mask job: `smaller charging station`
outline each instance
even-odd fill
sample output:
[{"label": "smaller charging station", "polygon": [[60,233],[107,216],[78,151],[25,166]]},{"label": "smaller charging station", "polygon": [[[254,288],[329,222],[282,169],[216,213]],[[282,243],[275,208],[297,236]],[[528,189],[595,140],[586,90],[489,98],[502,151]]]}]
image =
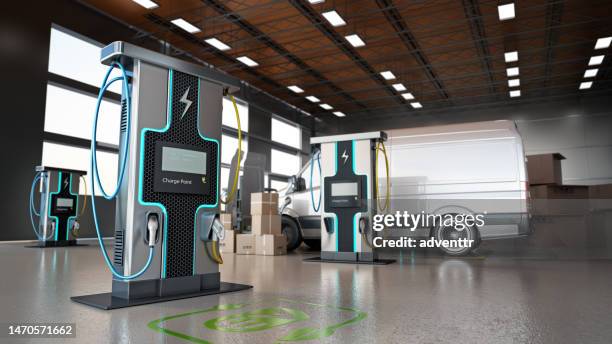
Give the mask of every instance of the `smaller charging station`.
[{"label": "smaller charging station", "polygon": [[[36,166],[36,173],[30,192],[30,214],[33,230],[38,240],[37,244],[29,247],[55,247],[85,245],[76,243],[79,233],[79,217],[83,211],[79,212],[79,194],[80,180],[86,175],[86,171],[63,169],[45,166]],[[34,202],[36,185],[39,185],[40,203],[37,208]],[[84,204],[80,207],[84,209]]]},{"label": "smaller charging station", "polygon": [[370,132],[364,133],[317,137],[310,138],[313,151],[318,150],[322,183],[321,240],[321,257],[304,259],[305,261],[384,265],[395,261],[387,259],[379,259],[371,244],[371,237],[375,236],[371,225],[373,215],[377,213],[377,184],[376,162],[378,145],[383,143],[387,137],[384,132]]}]

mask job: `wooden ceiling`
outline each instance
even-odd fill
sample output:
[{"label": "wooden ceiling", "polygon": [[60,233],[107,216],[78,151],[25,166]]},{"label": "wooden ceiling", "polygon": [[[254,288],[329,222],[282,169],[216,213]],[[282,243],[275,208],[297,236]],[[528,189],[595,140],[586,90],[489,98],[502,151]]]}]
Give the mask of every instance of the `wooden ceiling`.
[{"label": "wooden ceiling", "polygon": [[[350,119],[382,113],[416,114],[433,109],[445,109],[472,104],[501,104],[610,91],[612,48],[593,50],[598,38],[612,36],[612,0],[515,0],[515,19],[500,21],[497,6],[513,1],[459,0],[401,1],[397,0],[367,0],[325,1],[316,5],[303,0],[153,0],[160,6],[150,11],[130,0],[85,0],[84,2],[143,31],[133,41],[152,36],[169,43],[180,51],[186,52],[314,115],[324,118],[340,110]],[[519,67],[520,88],[521,97],[510,98],[507,71],[508,67]],[[600,68],[598,75],[590,79],[594,85],[586,91],[578,89],[587,68]],[[199,28],[202,32],[191,34],[173,25],[170,20],[182,18]],[[336,10],[347,23],[335,28],[320,14]],[[231,46],[231,50],[221,51],[205,43],[204,39],[214,37]],[[367,44],[362,47],[354,47],[343,37],[357,33]],[[247,56],[259,63],[258,67],[247,67],[235,59],[240,56]],[[588,67],[589,57],[606,54],[603,65]],[[505,63],[504,52],[518,51],[518,62]],[[392,71],[396,80],[385,80],[379,73],[387,70]],[[286,88],[295,84],[306,92],[297,95]],[[391,86],[401,82],[408,90],[399,92]],[[305,100],[305,96],[315,96],[322,101],[317,104]],[[321,103],[329,103],[335,110],[327,111],[319,107]],[[407,101],[401,94],[410,92],[416,99]],[[414,109],[412,102],[419,102],[423,109]]]}]

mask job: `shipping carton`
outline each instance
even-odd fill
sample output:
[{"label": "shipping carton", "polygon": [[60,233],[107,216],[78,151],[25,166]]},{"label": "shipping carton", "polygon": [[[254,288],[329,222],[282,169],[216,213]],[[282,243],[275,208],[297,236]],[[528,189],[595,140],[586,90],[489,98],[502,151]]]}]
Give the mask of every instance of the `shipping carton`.
[{"label": "shipping carton", "polygon": [[252,234],[236,234],[236,254],[256,254],[256,236]]},{"label": "shipping carton", "polygon": [[537,215],[584,215],[588,213],[589,209],[588,190],[588,186],[564,185],[540,185],[530,187],[530,194],[532,199],[533,209],[533,213]]},{"label": "shipping carton", "polygon": [[224,239],[219,242],[219,247],[221,252],[224,253],[235,253],[236,251],[236,232],[232,230],[226,230],[224,231],[225,235]]},{"label": "shipping carton", "polygon": [[233,228],[232,218],[232,214],[227,213],[223,213],[221,214],[220,215],[220,220],[225,230],[232,230]]},{"label": "shipping carton", "polygon": [[266,235],[256,236],[256,249],[257,255],[285,255],[287,251],[286,250],[286,246],[287,244],[285,236],[281,235],[277,235],[265,234]]},{"label": "shipping carton", "polygon": [[279,235],[281,234],[281,215],[251,215],[251,230],[252,234],[257,235],[262,235],[266,234]]},{"label": "shipping carton", "polygon": [[278,193],[260,192],[262,193],[251,193],[251,215],[271,215],[278,214]]},{"label": "shipping carton", "polygon": [[561,160],[565,159],[565,157],[558,153],[552,153],[550,154],[544,154],[527,156],[527,164],[528,178],[530,185],[543,185],[547,184],[558,185],[562,184],[562,179]]}]

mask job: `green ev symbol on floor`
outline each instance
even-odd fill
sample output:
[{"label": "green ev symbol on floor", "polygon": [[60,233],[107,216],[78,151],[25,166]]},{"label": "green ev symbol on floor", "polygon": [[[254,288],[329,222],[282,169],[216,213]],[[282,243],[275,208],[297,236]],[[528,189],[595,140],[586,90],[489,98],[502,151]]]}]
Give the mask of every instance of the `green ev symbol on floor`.
[{"label": "green ev symbol on floor", "polygon": [[[149,328],[158,332],[194,343],[211,344],[212,340],[225,341],[237,341],[252,338],[247,336],[261,335],[258,341],[279,343],[321,339],[331,336],[339,329],[358,323],[367,317],[367,313],[351,308],[334,306],[280,299],[266,302],[220,305],[205,309],[165,317],[152,321],[148,324]],[[312,313],[323,313],[324,319],[330,319],[332,323],[326,326],[320,327],[315,326],[318,322],[311,317]],[[192,326],[195,320],[201,326]]]}]

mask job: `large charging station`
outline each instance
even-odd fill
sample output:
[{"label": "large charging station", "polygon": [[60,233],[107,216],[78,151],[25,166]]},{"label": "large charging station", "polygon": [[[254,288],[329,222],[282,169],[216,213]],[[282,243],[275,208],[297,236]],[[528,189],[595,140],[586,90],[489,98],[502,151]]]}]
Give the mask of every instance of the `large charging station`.
[{"label": "large charging station", "polygon": [[369,132],[365,133],[338,135],[311,138],[311,145],[319,150],[318,157],[321,168],[321,190],[322,194],[321,229],[321,257],[309,258],[304,261],[313,261],[362,264],[389,264],[395,260],[379,259],[368,238],[374,235],[371,227],[373,215],[377,213],[377,201],[376,175],[377,144],[384,142],[388,136],[383,132]]},{"label": "large charging station", "polygon": [[[118,186],[115,193],[107,198],[116,197],[116,212],[114,254],[109,258],[100,239],[100,245],[113,276],[112,293],[72,297],[73,301],[104,309],[109,309],[191,297],[243,290],[252,286],[220,282],[219,259],[216,255],[217,242],[224,234],[219,218],[220,141],[222,122],[222,99],[225,94],[237,91],[240,85],[239,81],[214,69],[193,64],[123,42],[115,42],[102,49],[101,62],[111,67],[104,82],[102,92],[115,80],[123,81],[120,161]],[[96,129],[95,124],[92,143],[92,183],[102,189],[99,180],[93,181],[97,175],[97,163],[95,157],[95,139]],[[119,68],[124,75],[107,82],[113,66]],[[92,199],[96,229],[100,237],[95,211],[95,200]]]},{"label": "large charging station", "polygon": [[[33,230],[38,240],[37,244],[27,247],[58,247],[84,245],[76,243],[79,233],[79,218],[80,214],[79,207],[79,188],[82,177],[86,175],[86,171],[63,169],[45,166],[36,166],[36,175],[30,193],[30,214]],[[40,194],[40,203],[38,208],[34,203],[36,186],[38,186]]]}]

